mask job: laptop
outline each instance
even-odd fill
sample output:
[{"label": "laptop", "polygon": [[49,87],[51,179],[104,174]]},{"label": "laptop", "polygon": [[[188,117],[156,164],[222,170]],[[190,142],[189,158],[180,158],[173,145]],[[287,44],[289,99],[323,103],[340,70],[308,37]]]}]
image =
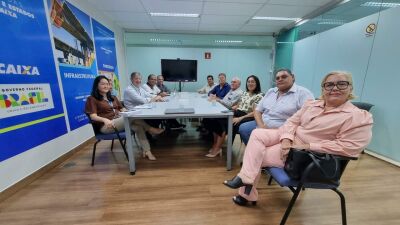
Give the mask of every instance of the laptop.
[{"label": "laptop", "polygon": [[195,113],[194,108],[168,108],[165,110],[165,114],[193,114]]}]

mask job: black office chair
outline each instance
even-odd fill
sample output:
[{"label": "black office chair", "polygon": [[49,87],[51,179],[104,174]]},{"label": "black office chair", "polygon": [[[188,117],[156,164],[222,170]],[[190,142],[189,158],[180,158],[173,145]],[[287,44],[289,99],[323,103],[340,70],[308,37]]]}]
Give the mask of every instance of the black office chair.
[{"label": "black office chair", "polygon": [[[302,180],[293,180],[288,176],[283,168],[267,167],[269,168],[263,168],[263,172],[270,175],[268,185],[271,185],[273,178],[281,187],[289,187],[294,194],[284,215],[281,221],[281,225],[285,224],[285,223],[296,200],[301,190],[304,190],[305,188],[330,189],[334,191],[339,195],[341,200],[342,218],[342,224],[347,225],[346,216],[345,199],[343,195],[337,188],[340,182],[340,178],[335,181],[329,181],[328,184],[324,184],[306,183],[307,177],[302,178]],[[351,158],[340,156],[334,156],[338,158],[341,164],[341,169],[340,174],[342,174],[349,160],[355,160],[358,158]],[[352,104],[359,108],[368,111],[375,105],[363,102],[352,102]],[[310,167],[315,167],[314,165]],[[307,174],[307,172],[304,173]]]},{"label": "black office chair", "polygon": [[119,131],[115,129],[115,131],[114,133],[106,134],[101,133],[99,129],[97,129],[96,125],[95,127],[89,115],[87,114],[86,114],[89,120],[90,125],[91,124],[95,135],[96,141],[93,147],[92,159],[91,166],[93,166],[95,157],[96,147],[99,142],[103,140],[110,140],[112,141],[110,150],[113,151],[114,140],[117,139],[118,139],[122,147],[126,157],[129,162],[128,156],[125,145],[126,143],[126,136],[124,131]]},{"label": "black office chair", "polygon": [[330,155],[336,158],[339,164],[338,169],[338,175],[333,178],[327,178],[324,174],[319,171],[318,167],[312,160],[305,169],[300,179],[296,179],[290,178],[286,172],[283,168],[269,167],[263,168],[263,171],[267,173],[282,187],[288,187],[293,193],[293,195],[282,219],[279,225],[283,225],[285,224],[294,205],[300,193],[304,188],[321,189],[328,189],[332,190],[338,194],[341,202],[342,224],[345,225],[347,224],[346,213],[345,198],[343,194],[338,190],[340,183],[340,179],[350,159],[351,160],[356,160],[357,158],[339,156],[335,155]]}]

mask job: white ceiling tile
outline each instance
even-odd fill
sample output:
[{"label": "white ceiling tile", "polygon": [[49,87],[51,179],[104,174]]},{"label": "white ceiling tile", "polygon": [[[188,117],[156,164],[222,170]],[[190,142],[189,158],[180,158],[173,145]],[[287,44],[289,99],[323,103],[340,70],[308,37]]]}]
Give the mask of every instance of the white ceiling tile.
[{"label": "white ceiling tile", "polygon": [[150,30],[154,30],[155,28],[152,23],[138,22],[119,22],[117,24],[126,29],[139,29],[144,30],[142,29]]},{"label": "white ceiling tile", "polygon": [[253,4],[233,3],[205,2],[203,12],[203,14],[222,15],[246,15],[250,16],[252,15],[258,10],[262,7],[263,4]]},{"label": "white ceiling tile", "polygon": [[149,0],[142,0],[143,3],[145,7],[148,12],[169,13],[196,13],[200,14],[202,9],[202,2],[177,1]]},{"label": "white ceiling tile", "polygon": [[222,32],[220,31],[227,32],[238,32],[240,28],[240,25],[220,25],[204,24],[200,24],[199,29],[199,31],[217,31]]},{"label": "white ceiling tile", "polygon": [[151,22],[150,17],[148,14],[144,13],[139,13],[125,12],[109,11],[105,11],[105,14],[109,16],[112,20],[116,22],[125,21],[138,21],[147,22]]},{"label": "white ceiling tile", "polygon": [[278,5],[273,5],[267,4],[258,12],[257,12],[256,16],[280,17],[284,17],[299,18],[304,16],[317,9],[319,7],[307,6],[298,6]]},{"label": "white ceiling tile", "polygon": [[251,19],[247,24],[247,25],[254,26],[277,26],[284,27],[294,22],[292,21],[284,21],[266,20],[255,20]]},{"label": "white ceiling tile", "polygon": [[201,24],[231,24],[235,25],[238,24],[242,24],[246,23],[249,19],[251,17],[247,16],[230,16],[212,15],[202,15],[201,18]]},{"label": "white ceiling tile", "polygon": [[248,25],[243,27],[239,30],[242,32],[246,32],[263,33],[270,33],[274,32],[278,33],[281,28],[280,27],[268,26],[252,26]]},{"label": "white ceiling tile", "polygon": [[333,0],[271,0],[267,3],[270,4],[288,5],[305,6],[322,6]]},{"label": "white ceiling tile", "polygon": [[145,10],[140,2],[140,0],[111,0],[113,1],[107,0],[88,0],[88,2],[95,6],[97,8],[101,10],[120,11],[141,12],[145,12]]},{"label": "white ceiling tile", "polygon": [[172,23],[176,24],[181,23],[199,23],[200,19],[201,18],[197,18],[183,17],[185,18],[179,17],[151,17],[151,20],[156,23]]},{"label": "white ceiling tile", "polygon": [[160,30],[172,30],[176,31],[183,30],[190,30],[197,31],[198,25],[196,24],[192,24],[186,23],[188,24],[180,23],[155,23],[155,27]]},{"label": "white ceiling tile", "polygon": [[205,0],[205,2],[223,2],[227,3],[225,2],[240,3],[265,3],[271,0]]}]

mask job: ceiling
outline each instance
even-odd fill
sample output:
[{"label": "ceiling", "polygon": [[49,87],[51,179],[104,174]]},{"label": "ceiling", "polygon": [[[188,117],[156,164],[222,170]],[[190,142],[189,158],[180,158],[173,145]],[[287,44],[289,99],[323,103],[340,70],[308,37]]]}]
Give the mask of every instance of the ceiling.
[{"label": "ceiling", "polygon": [[[111,20],[129,32],[162,33],[216,34],[251,35],[271,35],[278,32],[283,28],[295,23],[292,21],[255,20],[250,18],[257,16],[280,17],[300,18],[315,14],[328,7],[336,4],[342,0],[86,0]],[[166,13],[192,13],[201,14],[196,18],[168,17],[154,17],[150,16],[149,12]]]}]

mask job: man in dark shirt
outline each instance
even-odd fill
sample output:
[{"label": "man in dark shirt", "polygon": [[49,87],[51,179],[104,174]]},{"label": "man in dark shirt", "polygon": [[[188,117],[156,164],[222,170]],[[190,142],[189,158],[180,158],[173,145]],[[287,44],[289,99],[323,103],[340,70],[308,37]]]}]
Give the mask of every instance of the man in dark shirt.
[{"label": "man in dark shirt", "polygon": [[218,75],[219,81],[219,85],[215,86],[208,94],[210,97],[214,97],[214,96],[220,99],[223,99],[225,96],[230,90],[231,89],[229,84],[227,83],[226,82],[226,75],[225,73],[221,73]]}]

